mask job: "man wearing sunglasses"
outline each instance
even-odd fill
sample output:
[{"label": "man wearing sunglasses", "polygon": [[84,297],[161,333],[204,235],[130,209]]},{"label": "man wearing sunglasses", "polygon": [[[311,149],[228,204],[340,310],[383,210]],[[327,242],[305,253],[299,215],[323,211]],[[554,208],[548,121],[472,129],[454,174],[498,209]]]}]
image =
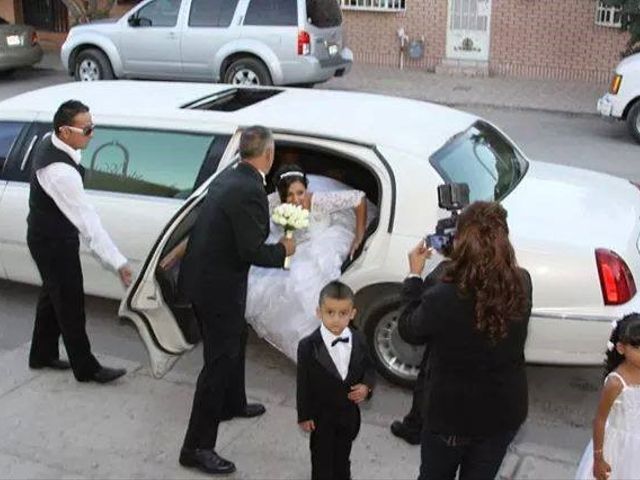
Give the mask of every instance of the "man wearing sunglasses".
[{"label": "man wearing sunglasses", "polygon": [[[108,383],[125,374],[127,370],[102,367],[92,353],[86,330],[83,281],[79,252],[79,237],[83,238],[89,247],[105,264],[117,271],[123,283],[128,286],[131,282],[132,274],[127,262],[104,229],[94,209],[88,202],[83,185],[84,169],[81,165],[81,150],[86,148],[92,137],[94,126],[88,108],[80,102],[71,100],[62,104],[54,116],[54,131],[42,140],[34,153],[29,203],[27,241],[30,252],[38,268],[43,284],[38,303],[28,366],[34,369],[49,368],[63,370],[71,368],[76,379],[81,382],[94,381],[100,383]],[[70,362],[60,360],[57,346],[61,335]]]}]

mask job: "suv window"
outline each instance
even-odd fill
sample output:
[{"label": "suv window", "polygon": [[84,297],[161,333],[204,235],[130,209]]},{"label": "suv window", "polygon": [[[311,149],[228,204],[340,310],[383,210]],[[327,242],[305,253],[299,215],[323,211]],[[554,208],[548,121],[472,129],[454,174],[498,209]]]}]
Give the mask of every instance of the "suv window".
[{"label": "suv window", "polygon": [[146,27],[172,27],[176,25],[180,7],[180,0],[156,0],[139,9],[135,17],[139,26]]},{"label": "suv window", "polygon": [[307,16],[309,23],[319,28],[327,28],[340,26],[342,23],[342,15],[339,4],[336,0],[306,0],[306,4]]},{"label": "suv window", "polygon": [[191,6],[189,18],[189,26],[194,27],[228,27],[231,23],[239,0],[193,0]]},{"label": "suv window", "polygon": [[86,168],[85,181],[85,188],[90,189],[171,198],[186,198],[193,190],[196,178],[214,138],[212,134],[200,134],[190,133],[103,127],[97,127],[88,148],[83,152],[82,165]]},{"label": "suv window", "polygon": [[24,122],[0,122],[0,173],[2,170],[7,158],[11,152],[18,136],[25,124]]},{"label": "suv window", "polygon": [[269,26],[298,26],[297,0],[252,0],[248,8],[245,16],[244,25]]},{"label": "suv window", "polygon": [[478,122],[467,130],[456,136],[430,158],[431,164],[447,183],[467,183],[470,190],[470,201],[484,200],[489,201],[499,201],[512,191],[525,174],[528,166],[527,162],[513,145],[493,127],[483,122]]}]

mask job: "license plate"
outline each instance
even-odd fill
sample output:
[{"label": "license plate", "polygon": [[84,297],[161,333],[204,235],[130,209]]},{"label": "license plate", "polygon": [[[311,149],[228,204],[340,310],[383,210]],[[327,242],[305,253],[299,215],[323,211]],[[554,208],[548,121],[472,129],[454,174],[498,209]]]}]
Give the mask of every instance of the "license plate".
[{"label": "license plate", "polygon": [[10,46],[17,46],[21,45],[21,40],[20,36],[16,35],[11,35],[6,37],[7,45]]},{"label": "license plate", "polygon": [[336,45],[329,45],[328,51],[330,56],[334,56],[338,54],[338,46]]}]

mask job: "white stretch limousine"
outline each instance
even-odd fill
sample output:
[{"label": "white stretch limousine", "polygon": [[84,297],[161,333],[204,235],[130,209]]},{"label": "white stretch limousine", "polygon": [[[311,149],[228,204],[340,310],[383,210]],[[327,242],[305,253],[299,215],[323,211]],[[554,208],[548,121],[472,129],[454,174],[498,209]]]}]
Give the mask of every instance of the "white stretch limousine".
[{"label": "white stretch limousine", "polygon": [[[211,177],[236,162],[240,128],[257,123],[274,129],[278,153],[294,153],[308,173],[336,178],[365,192],[380,213],[369,229],[363,250],[344,270],[342,279],[357,292],[360,328],[365,332],[381,373],[403,384],[415,379],[422,352],[401,342],[396,329],[399,287],[407,272],[406,253],[448,213],[437,207],[437,185],[447,182],[468,183],[471,199],[499,199],[508,210],[511,235],[520,264],[531,272],[534,286],[534,307],[526,355],[529,361],[562,364],[599,363],[612,319],[640,308],[634,280],[640,276],[640,190],[629,181],[594,172],[531,161],[497,128],[475,116],[441,106],[397,98],[354,93],[273,88],[235,88],[227,85],[158,83],[120,81],[61,85],[25,94],[0,103],[0,278],[35,284],[40,281],[25,242],[31,155],[36,145],[51,129],[52,115],[61,102],[74,97],[90,106],[98,129],[82,160],[87,169],[86,188],[106,227],[140,275],[126,294],[115,275],[109,274],[86,249],[81,251],[87,293],[123,300],[119,314],[134,321],[149,352],[153,373],[160,377],[180,355],[199,341],[192,312],[176,291],[176,271],[164,272],[157,264],[190,230]],[[432,269],[440,259],[434,257],[427,266]]]}]

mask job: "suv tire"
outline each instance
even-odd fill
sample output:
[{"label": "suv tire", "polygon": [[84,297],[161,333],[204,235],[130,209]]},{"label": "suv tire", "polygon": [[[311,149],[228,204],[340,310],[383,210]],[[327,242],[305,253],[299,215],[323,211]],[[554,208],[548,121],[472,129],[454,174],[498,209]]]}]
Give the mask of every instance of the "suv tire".
[{"label": "suv tire", "polygon": [[637,100],[631,108],[628,113],[626,121],[627,121],[628,130],[637,142],[640,143],[640,100]]},{"label": "suv tire", "polygon": [[231,63],[224,73],[224,83],[239,85],[255,86],[260,85],[272,85],[272,80],[269,72],[264,64],[260,60],[250,57],[243,57]]},{"label": "suv tire", "polygon": [[389,381],[407,387],[414,387],[424,352],[424,347],[418,347],[410,345],[400,338],[397,327],[397,321],[402,307],[401,296],[397,293],[385,295],[369,309],[365,320],[364,331],[370,350],[371,356],[380,374]]},{"label": "suv tire", "polygon": [[80,52],[75,59],[74,76],[76,81],[86,81],[109,80],[114,78],[112,67],[110,61],[104,53],[96,49],[88,49]]}]

